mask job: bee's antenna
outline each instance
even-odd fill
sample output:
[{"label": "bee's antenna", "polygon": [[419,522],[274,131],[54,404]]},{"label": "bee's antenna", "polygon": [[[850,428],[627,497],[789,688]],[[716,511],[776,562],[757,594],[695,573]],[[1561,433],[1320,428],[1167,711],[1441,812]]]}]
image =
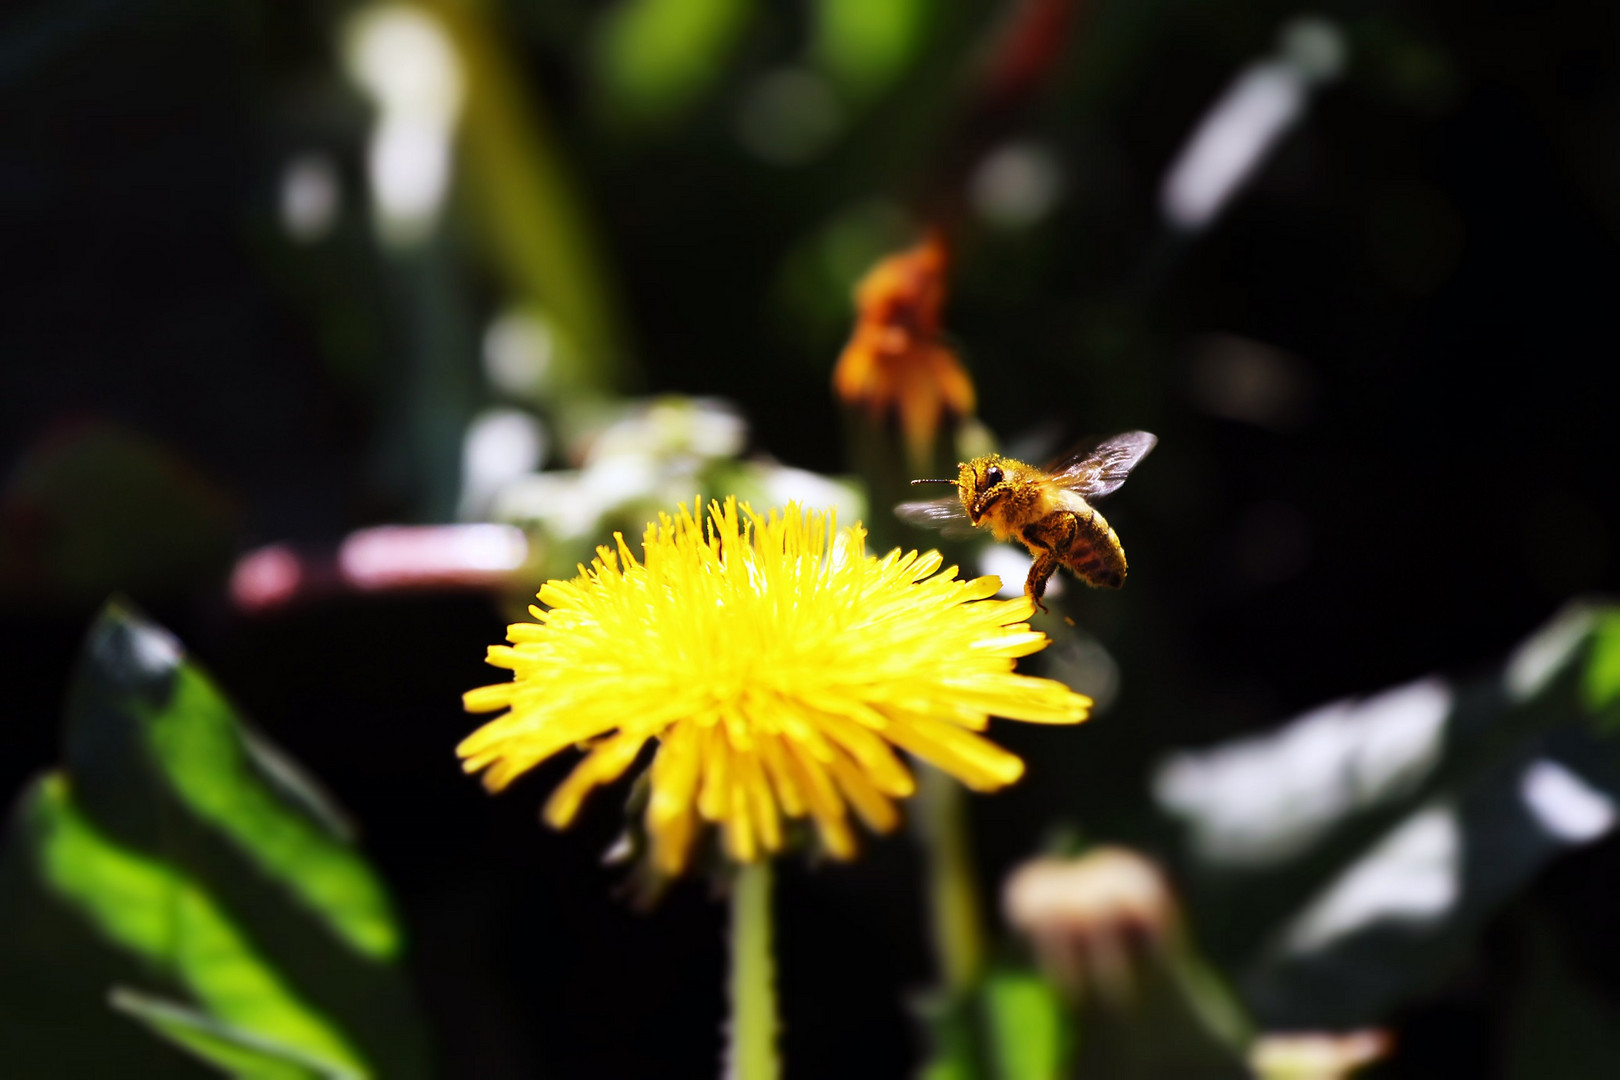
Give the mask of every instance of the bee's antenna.
[{"label": "bee's antenna", "polygon": [[955,484],[958,482],[954,479],[916,479],[909,482],[913,486],[931,483],[944,483]]}]

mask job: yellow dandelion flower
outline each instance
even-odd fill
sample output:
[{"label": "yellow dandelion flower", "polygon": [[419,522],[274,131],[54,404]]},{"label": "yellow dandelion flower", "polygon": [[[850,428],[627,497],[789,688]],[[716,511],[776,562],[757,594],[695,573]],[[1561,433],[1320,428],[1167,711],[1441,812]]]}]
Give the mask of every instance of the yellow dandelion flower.
[{"label": "yellow dandelion flower", "polygon": [[464,767],[494,792],[567,747],[581,746],[587,754],[549,799],[544,818],[559,829],[572,821],[589,791],[622,775],[656,741],[645,821],[657,867],[678,874],[703,823],[721,826],[728,856],[744,863],[782,849],[784,818],[811,818],[830,852],[846,859],[856,850],[849,811],[880,833],[899,821],[893,800],[911,795],[916,784],[896,748],[937,766],[976,790],[995,790],[1022,775],[1022,761],[979,735],[992,715],[1039,723],[1072,723],[1085,719],[1092,701],[1059,682],[1015,673],[1016,658],[1039,651],[1048,639],[1028,626],[1029,600],[996,600],[997,578],[959,580],[937,552],[867,556],[861,527],[839,531],[834,516],[791,505],[764,518],[733,498],[710,504],[707,525],[686,509],[647,527],[639,561],[619,534],[575,580],[545,583],[531,621],[510,625],[507,644],[489,648],[488,663],[514,671],[513,680],[469,691],[464,701],[469,712],[508,710],[460,743]]}]

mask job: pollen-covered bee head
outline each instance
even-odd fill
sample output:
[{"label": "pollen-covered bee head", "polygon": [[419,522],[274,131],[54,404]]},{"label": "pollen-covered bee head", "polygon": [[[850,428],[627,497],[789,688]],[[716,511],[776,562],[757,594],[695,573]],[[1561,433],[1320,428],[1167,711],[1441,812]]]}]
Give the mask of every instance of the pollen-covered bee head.
[{"label": "pollen-covered bee head", "polygon": [[1020,463],[993,454],[979,457],[960,465],[957,483],[960,500],[971,521],[978,525],[989,506],[1011,490],[1010,481],[1016,472],[1023,467]]}]

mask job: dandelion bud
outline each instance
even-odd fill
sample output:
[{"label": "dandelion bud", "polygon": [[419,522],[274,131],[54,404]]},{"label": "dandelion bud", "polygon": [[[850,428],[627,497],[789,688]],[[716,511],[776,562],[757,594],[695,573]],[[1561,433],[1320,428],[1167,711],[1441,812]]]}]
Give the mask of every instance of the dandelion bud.
[{"label": "dandelion bud", "polygon": [[1391,1051],[1392,1039],[1387,1031],[1371,1029],[1344,1033],[1275,1034],[1263,1036],[1255,1041],[1249,1056],[1250,1065],[1259,1080],[1342,1080],[1361,1068],[1384,1058]]},{"label": "dandelion bud", "polygon": [[1134,979],[1131,971],[1144,957],[1159,950],[1178,923],[1175,899],[1158,868],[1142,856],[1123,848],[1102,847],[1077,858],[1041,857],[1025,863],[1011,874],[1003,890],[1003,909],[1009,924],[1030,938],[1042,966],[1057,985],[1076,997],[1089,987],[1116,1004],[1129,997]]}]

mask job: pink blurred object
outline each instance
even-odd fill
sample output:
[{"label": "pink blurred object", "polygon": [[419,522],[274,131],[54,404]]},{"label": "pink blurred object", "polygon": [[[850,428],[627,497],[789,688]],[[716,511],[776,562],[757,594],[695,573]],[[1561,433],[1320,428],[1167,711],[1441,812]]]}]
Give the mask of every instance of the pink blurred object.
[{"label": "pink blurred object", "polygon": [[277,607],[289,602],[298,592],[308,576],[303,561],[298,554],[285,544],[273,544],[249,553],[239,558],[232,572],[229,588],[232,601],[238,608],[253,611]]},{"label": "pink blurred object", "polygon": [[356,531],[343,540],[336,553],[301,553],[286,544],[273,544],[242,555],[234,568],[229,587],[233,603],[245,612],[270,610],[317,595],[340,591],[368,592],[428,588],[479,588],[500,584],[527,562],[528,544],[524,532],[512,526],[496,524],[465,524],[436,526],[382,526]]}]

